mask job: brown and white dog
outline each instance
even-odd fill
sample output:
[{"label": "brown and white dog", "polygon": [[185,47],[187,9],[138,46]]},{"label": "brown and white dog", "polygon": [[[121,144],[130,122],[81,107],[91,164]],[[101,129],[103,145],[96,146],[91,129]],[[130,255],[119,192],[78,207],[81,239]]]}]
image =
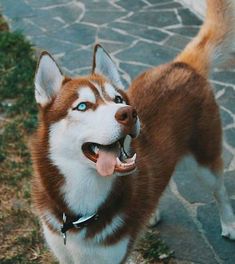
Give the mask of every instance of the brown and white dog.
[{"label": "brown and white dog", "polygon": [[[117,70],[111,59],[101,46],[96,46],[92,74],[86,77],[74,78],[64,77],[55,62],[49,54],[44,52],[40,59],[35,79],[35,96],[40,109],[39,126],[32,145],[32,154],[35,174],[33,184],[33,195],[38,214],[41,219],[47,242],[60,263],[105,263],[109,264],[124,263],[138,234],[147,223],[154,212],[161,194],[168,183],[178,161],[187,154],[193,155],[198,163],[201,177],[209,188],[213,192],[218,203],[223,235],[235,240],[235,219],[223,182],[223,164],[221,156],[222,140],[221,122],[217,105],[207,76],[214,58],[218,57],[228,50],[233,16],[229,0],[208,0],[208,11],[207,18],[199,34],[173,62],[149,70],[138,77],[131,86],[127,95],[124,90]],[[134,138],[131,149],[126,142],[129,136]]]}]

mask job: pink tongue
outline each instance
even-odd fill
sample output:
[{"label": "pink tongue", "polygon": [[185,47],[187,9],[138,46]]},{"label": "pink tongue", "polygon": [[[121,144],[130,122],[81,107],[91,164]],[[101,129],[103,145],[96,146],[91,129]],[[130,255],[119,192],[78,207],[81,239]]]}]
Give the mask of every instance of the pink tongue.
[{"label": "pink tongue", "polygon": [[109,151],[103,150],[105,149],[100,149],[98,154],[99,154],[96,164],[96,166],[98,173],[102,176],[109,176],[113,174],[115,168],[116,162],[116,156],[115,152]]}]

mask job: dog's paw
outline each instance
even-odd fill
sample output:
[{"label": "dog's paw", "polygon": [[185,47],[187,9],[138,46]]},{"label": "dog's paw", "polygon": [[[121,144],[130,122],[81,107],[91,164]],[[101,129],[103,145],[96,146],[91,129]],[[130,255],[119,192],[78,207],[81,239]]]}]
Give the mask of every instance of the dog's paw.
[{"label": "dog's paw", "polygon": [[235,221],[232,222],[224,224],[226,223],[222,223],[222,231],[221,235],[224,237],[228,238],[232,240],[235,240]]},{"label": "dog's paw", "polygon": [[157,209],[150,219],[149,223],[149,227],[153,227],[156,226],[159,222],[161,218],[160,217],[160,211]]}]

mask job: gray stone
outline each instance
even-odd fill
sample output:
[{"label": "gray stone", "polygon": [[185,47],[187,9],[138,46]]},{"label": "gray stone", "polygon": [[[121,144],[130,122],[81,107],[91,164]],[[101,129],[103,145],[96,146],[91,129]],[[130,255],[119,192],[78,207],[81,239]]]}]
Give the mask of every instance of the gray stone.
[{"label": "gray stone", "polygon": [[200,27],[181,26],[183,27],[168,29],[168,31],[179,34],[186,37],[191,37],[189,38],[196,36],[197,32],[198,34],[199,28]]},{"label": "gray stone", "polygon": [[[65,21],[65,23],[69,25],[77,21],[80,17],[83,12],[83,11],[80,5],[75,2],[70,2],[69,4],[62,6],[46,9],[36,9],[34,12],[35,16],[39,18],[38,19],[41,17],[46,17],[48,20],[54,17],[58,17],[64,21]],[[50,28],[50,26],[48,23],[48,27],[45,28]]]},{"label": "gray stone", "polygon": [[113,20],[120,18],[128,14],[126,13],[128,12],[112,11],[87,11],[85,14],[84,18],[80,21],[85,22],[86,22],[99,25],[106,24]]},{"label": "gray stone", "polygon": [[116,4],[127,10],[130,10],[141,9],[145,6],[147,5],[143,2],[138,0],[132,1],[134,0],[119,0]]},{"label": "gray stone", "polygon": [[121,33],[109,28],[103,28],[99,30],[98,37],[99,39],[104,40],[114,41],[120,43],[131,43],[135,38],[130,36],[127,34]]},{"label": "gray stone", "polygon": [[204,203],[213,200],[213,198],[212,193],[207,190],[204,185],[199,179],[197,175],[199,172],[195,161],[190,157],[189,157],[185,159],[178,165],[176,170],[174,174],[174,179],[177,185],[178,189],[181,194],[188,202],[193,203],[199,203],[197,202]]},{"label": "gray stone", "polygon": [[179,9],[178,12],[181,18],[183,25],[201,25],[202,23],[202,21],[194,14],[188,9]]},{"label": "gray stone", "polygon": [[34,22],[29,21],[29,19],[20,19],[20,21],[17,17],[15,20],[14,18],[12,22],[11,29],[14,31],[18,31],[23,33],[29,36],[37,36],[41,35],[45,33],[38,25],[33,23]]},{"label": "gray stone", "polygon": [[46,50],[52,54],[65,53],[67,53],[71,51],[79,48],[79,45],[73,44],[74,43],[64,42],[62,41],[57,39],[51,38],[47,36],[43,35],[44,36],[38,36],[31,38],[31,40],[39,49]]},{"label": "gray stone", "polygon": [[121,8],[119,8],[106,1],[100,2],[89,1],[85,0],[86,1],[83,1],[84,6],[85,4],[85,9],[88,11],[94,10],[95,11],[116,11],[114,10],[119,11],[123,9]]},{"label": "gray stone", "polygon": [[159,5],[159,4],[151,6],[149,6],[145,9],[147,10],[148,9],[156,10],[167,9],[171,9],[180,8],[183,6],[179,3],[173,2],[171,3],[167,3]]},{"label": "gray stone", "polygon": [[55,32],[52,32],[50,35],[51,37],[66,41],[68,41],[78,45],[87,45],[91,44],[95,42],[96,28],[89,25],[85,25],[76,23],[70,26],[65,29],[61,29]]},{"label": "gray stone", "polygon": [[153,5],[157,4],[161,5],[166,3],[173,2],[173,0],[149,0],[147,1]]},{"label": "gray stone", "polygon": [[176,197],[168,190],[166,191],[160,201],[161,222],[157,225],[157,229],[160,231],[160,235],[172,250],[174,250],[176,258],[180,260],[189,260],[193,262],[207,264],[216,264],[217,262],[215,259],[213,254],[208,246],[205,242],[197,228],[185,209]]},{"label": "gray stone", "polygon": [[[228,192],[229,196],[233,196],[232,195],[234,196],[235,184],[235,179],[234,181],[235,175],[235,170],[227,172],[225,174],[225,185]],[[235,205],[235,201],[233,199],[233,202],[232,200],[233,204]],[[235,209],[235,206],[234,207],[234,209]],[[231,156],[231,153],[230,154]]]},{"label": "gray stone", "polygon": [[92,66],[93,52],[92,50],[86,50],[82,49],[80,50],[76,50],[68,53],[67,52],[65,56],[60,59],[61,65],[65,66],[67,69],[72,70],[86,67],[90,67]]},{"label": "gray stone", "polygon": [[[228,149],[223,148],[223,154],[224,168],[228,168],[233,158],[233,157],[232,153],[227,150]],[[235,189],[235,188],[233,189],[234,191]]]},{"label": "gray stone", "polygon": [[33,16],[33,11],[30,5],[24,4],[26,3],[22,0],[14,1],[16,0],[1,0],[0,4],[3,10],[4,14],[12,19],[22,18],[29,17]]},{"label": "gray stone", "polygon": [[209,203],[209,204],[202,206],[201,205],[198,209],[198,219],[201,223],[205,234],[208,240],[214,249],[216,253],[224,263],[229,264],[234,264],[235,254],[235,249],[234,251],[235,243],[235,242],[227,239],[226,238],[222,238],[220,234],[221,230],[219,218],[218,210],[215,204],[216,203]]},{"label": "gray stone", "polygon": [[104,48],[106,50],[110,53],[115,52],[119,50],[121,50],[128,47],[128,44],[126,43],[111,43],[103,41],[99,41],[99,45],[100,43]]},{"label": "gray stone", "polygon": [[231,129],[226,129],[224,132],[224,136],[227,143],[234,148],[235,148],[235,128],[229,128]]},{"label": "gray stone", "polygon": [[120,63],[120,68],[124,70],[125,72],[129,74],[129,76],[133,79],[137,77],[137,76],[143,72],[148,69],[148,67],[139,65],[135,65],[127,63]]},{"label": "gray stone", "polygon": [[168,46],[176,49],[181,51],[182,50],[184,49],[186,45],[190,42],[190,39],[179,35],[174,35],[170,37],[169,37],[165,43],[164,44]]},{"label": "gray stone", "polygon": [[167,38],[169,35],[157,29],[149,29],[145,26],[137,25],[130,23],[120,22],[117,22],[109,24],[109,27],[125,30],[126,32],[144,39],[152,40],[158,42],[160,42]]},{"label": "gray stone", "polygon": [[224,106],[226,108],[233,112],[235,115],[235,92],[233,88],[233,87],[228,86],[225,88],[225,92],[218,100],[219,104]]},{"label": "gray stone", "polygon": [[164,11],[158,12],[150,10],[147,11],[139,12],[134,13],[132,16],[131,16],[125,19],[125,20],[136,23],[136,24],[140,24],[158,27],[160,28],[173,25],[179,24],[179,22],[176,15],[174,11]]},{"label": "gray stone", "polygon": [[219,72],[213,72],[212,78],[215,80],[226,83],[230,84],[235,85],[235,73],[232,71],[221,71]]},{"label": "gray stone", "polygon": [[234,121],[233,117],[227,112],[225,110],[221,109],[220,111],[221,115],[221,119],[222,119],[223,126],[233,123]]},{"label": "gray stone", "polygon": [[25,0],[26,4],[27,3],[34,8],[48,7],[51,6],[59,5],[68,3],[68,0],[52,0],[54,1],[50,0]]},{"label": "gray stone", "polygon": [[142,63],[152,65],[157,65],[168,62],[169,61],[175,57],[176,53],[174,51],[156,44],[152,44],[143,42],[139,42],[134,46],[121,52],[116,55],[116,57],[123,61],[128,61],[128,60]]}]

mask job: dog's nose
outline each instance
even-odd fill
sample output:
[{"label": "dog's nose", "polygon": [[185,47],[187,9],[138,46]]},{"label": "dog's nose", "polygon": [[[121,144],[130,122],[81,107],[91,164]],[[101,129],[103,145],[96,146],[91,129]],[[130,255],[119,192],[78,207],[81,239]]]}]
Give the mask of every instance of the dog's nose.
[{"label": "dog's nose", "polygon": [[131,129],[136,122],[137,120],[137,113],[135,109],[131,106],[126,106],[121,108],[116,112],[115,117],[118,122],[126,127]]}]

